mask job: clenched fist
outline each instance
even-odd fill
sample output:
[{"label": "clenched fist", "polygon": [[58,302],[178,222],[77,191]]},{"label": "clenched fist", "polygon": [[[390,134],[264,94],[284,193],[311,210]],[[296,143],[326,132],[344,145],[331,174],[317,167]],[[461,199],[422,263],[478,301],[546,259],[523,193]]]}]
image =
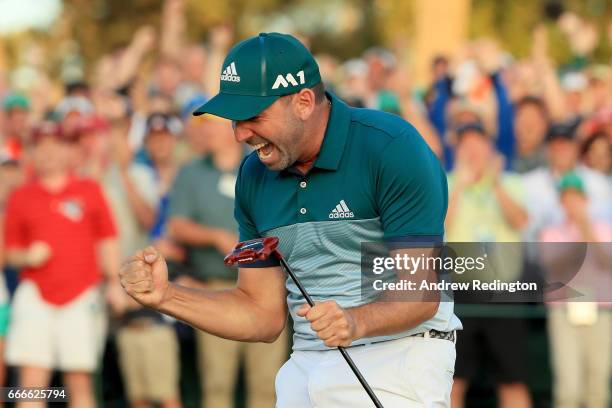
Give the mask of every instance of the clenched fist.
[{"label": "clenched fist", "polygon": [[346,347],[358,338],[356,324],[349,310],[343,309],[336,301],[325,301],[320,303],[316,303],[313,308],[307,304],[302,305],[297,312],[298,316],[304,317],[311,323],[311,327],[316,333],[319,338],[323,340],[326,346],[331,347],[343,346]]},{"label": "clenched fist", "polygon": [[122,286],[129,295],[142,305],[153,308],[159,308],[169,293],[168,271],[166,263],[162,256],[155,248],[150,246],[143,250],[138,252],[124,263],[120,271],[120,281]]}]

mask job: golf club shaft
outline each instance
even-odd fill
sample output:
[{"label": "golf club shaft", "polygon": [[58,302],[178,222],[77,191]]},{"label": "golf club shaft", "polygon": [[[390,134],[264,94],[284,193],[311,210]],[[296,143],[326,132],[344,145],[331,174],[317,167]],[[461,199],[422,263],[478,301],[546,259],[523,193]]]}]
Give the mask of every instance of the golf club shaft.
[{"label": "golf club shaft", "polygon": [[[373,402],[376,408],[383,408],[383,406],[365,379],[344,347],[338,346],[338,349],[349,366]],[[277,250],[276,255],[284,269],[285,269],[304,297],[309,305],[313,308],[314,304],[312,299],[305,289],[284,258]]]}]

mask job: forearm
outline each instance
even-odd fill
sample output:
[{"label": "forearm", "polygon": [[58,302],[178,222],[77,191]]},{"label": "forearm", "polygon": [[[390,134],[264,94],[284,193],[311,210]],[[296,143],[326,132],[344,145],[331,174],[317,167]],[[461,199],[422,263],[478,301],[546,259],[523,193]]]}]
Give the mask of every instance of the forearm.
[{"label": "forearm", "polygon": [[279,315],[278,310],[268,310],[252,299],[238,287],[226,290],[193,289],[170,283],[169,295],[159,308],[161,312],[172,316],[208,333],[231,340],[253,342],[273,342],[282,331],[286,322],[286,312]]},{"label": "forearm", "polygon": [[447,81],[445,78],[437,81],[435,87],[436,95],[429,112],[429,118],[440,136],[444,136],[446,129],[446,112],[450,97],[448,90]]},{"label": "forearm", "polygon": [[142,228],[147,229],[151,228],[155,221],[155,213],[154,209],[150,207],[140,195],[137,190],[128,174],[127,170],[122,170],[121,175],[122,181],[125,188],[127,198],[133,213],[138,221]]},{"label": "forearm", "polygon": [[455,214],[459,205],[459,202],[464,190],[463,186],[456,185],[454,189],[451,192],[449,196],[448,207],[445,222],[446,229],[453,223]]},{"label": "forearm", "polygon": [[[440,296],[438,291],[421,288],[422,283],[432,284],[437,282],[437,271],[422,267],[413,273],[402,269],[395,269],[394,281],[399,282],[411,282],[416,288],[405,291],[388,290],[382,293],[377,301],[356,307],[348,309],[349,314],[354,318],[357,338],[377,336],[393,334],[409,330],[430,319],[437,313]],[[404,258],[425,258],[439,256],[438,250],[434,248],[405,248],[391,251],[389,256]]]},{"label": "forearm", "polygon": [[349,313],[355,321],[356,333],[357,338],[389,335],[399,333],[411,329],[432,318],[437,312],[439,303],[433,300],[424,302],[409,301],[399,302],[375,302],[357,307],[348,309]]},{"label": "forearm", "polygon": [[27,249],[6,249],[6,264],[11,266],[14,268],[18,269],[31,266],[30,265],[29,253]]},{"label": "forearm", "polygon": [[497,119],[498,123],[496,144],[499,151],[503,154],[506,159],[507,166],[511,163],[514,153],[515,147],[514,132],[513,128],[514,124],[513,118],[514,116],[512,103],[511,103],[506,86],[503,82],[499,72],[496,72],[490,76],[494,85],[497,102]]},{"label": "forearm", "polygon": [[121,261],[120,248],[117,240],[113,238],[109,238],[101,241],[99,244],[99,261],[106,277],[108,283],[119,283],[119,273]]},{"label": "forearm", "polygon": [[402,111],[402,116],[415,127],[433,152],[439,157],[441,157],[443,152],[440,137],[435,128],[423,114],[419,111],[418,107],[414,106],[415,104],[410,97],[408,97],[401,101]]},{"label": "forearm", "polygon": [[494,191],[505,219],[514,229],[522,229],[527,226],[528,218],[526,211],[512,199],[506,191],[500,186],[496,186]]},{"label": "forearm", "polygon": [[215,236],[219,231],[218,229],[202,225],[178,217],[176,218],[172,218],[168,224],[170,233],[174,239],[184,244],[194,246],[215,246]]},{"label": "forearm", "polygon": [[213,48],[209,54],[207,67],[205,75],[205,87],[208,94],[211,95],[218,93],[219,89],[219,82],[218,77],[220,70],[221,72],[223,62],[225,57],[225,50],[217,49]]},{"label": "forearm", "polygon": [[558,121],[562,120],[565,115],[565,108],[564,103],[565,99],[564,94],[558,81],[554,70],[549,65],[540,67],[540,71],[544,92],[544,98],[550,113],[551,119]]},{"label": "forearm", "polygon": [[185,33],[186,24],[182,9],[172,5],[171,2],[166,2],[162,17],[163,23],[161,26],[161,52],[163,56],[171,59],[180,60],[181,53],[183,50],[183,40]]}]

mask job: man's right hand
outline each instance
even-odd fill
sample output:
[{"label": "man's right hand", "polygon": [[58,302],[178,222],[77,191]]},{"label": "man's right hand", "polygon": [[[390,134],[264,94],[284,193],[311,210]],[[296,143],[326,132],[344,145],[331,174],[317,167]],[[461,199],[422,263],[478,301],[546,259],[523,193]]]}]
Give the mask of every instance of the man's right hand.
[{"label": "man's right hand", "polygon": [[169,286],[167,265],[163,257],[155,248],[150,246],[143,250],[138,252],[121,266],[120,277],[121,284],[129,295],[142,305],[157,309],[169,295]]}]

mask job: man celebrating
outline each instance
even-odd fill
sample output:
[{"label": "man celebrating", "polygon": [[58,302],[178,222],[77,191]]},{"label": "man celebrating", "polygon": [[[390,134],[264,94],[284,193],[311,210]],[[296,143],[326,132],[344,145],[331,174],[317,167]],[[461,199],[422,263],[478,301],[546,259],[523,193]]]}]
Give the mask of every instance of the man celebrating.
[{"label": "man celebrating", "polygon": [[[242,162],[236,183],[235,216],[239,224],[240,241],[278,235],[282,252],[315,301],[315,307],[309,307],[292,281],[287,281],[279,265],[271,259],[240,268],[236,286],[230,290],[189,289],[168,282],[165,261],[152,247],[139,252],[122,267],[121,279],[126,291],[140,303],[160,310],[211,334],[234,340],[272,342],[284,329],[288,307],[294,322],[293,354],[276,377],[277,407],[369,407],[372,403],[334,347],[349,347],[349,353],[385,407],[448,406],[455,360],[454,331],[462,326],[453,313],[453,302],[425,301],[367,301],[361,294],[361,242],[373,241],[435,243],[442,240],[447,201],[446,179],[437,159],[415,129],[397,116],[375,111],[351,108],[324,90],[317,64],[307,49],[293,37],[275,33],[261,34],[237,44],[224,60],[219,93],[194,114],[211,114],[233,120],[236,141],[250,144],[256,151]],[[416,271],[417,278],[427,271]]]}]

